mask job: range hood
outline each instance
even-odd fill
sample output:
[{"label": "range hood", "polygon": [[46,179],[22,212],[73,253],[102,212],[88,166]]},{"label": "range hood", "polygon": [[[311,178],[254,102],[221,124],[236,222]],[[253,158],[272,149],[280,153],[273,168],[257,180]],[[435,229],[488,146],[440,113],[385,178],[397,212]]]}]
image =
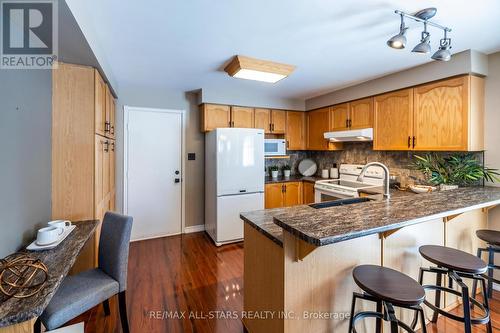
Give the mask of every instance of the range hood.
[{"label": "range hood", "polygon": [[328,132],[324,133],[324,138],[329,140],[332,142],[352,142],[373,141],[373,128],[364,128],[366,129],[361,129],[342,131]]}]

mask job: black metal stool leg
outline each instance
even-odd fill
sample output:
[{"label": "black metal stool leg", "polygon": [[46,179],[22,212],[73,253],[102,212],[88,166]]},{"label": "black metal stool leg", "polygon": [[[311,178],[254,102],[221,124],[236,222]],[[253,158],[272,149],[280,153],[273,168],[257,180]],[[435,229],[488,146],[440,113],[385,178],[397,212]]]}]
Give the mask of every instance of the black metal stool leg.
[{"label": "black metal stool leg", "polygon": [[469,292],[468,287],[464,284],[457,281],[462,288],[462,300],[463,304],[464,322],[464,332],[467,333],[471,333],[472,331],[471,317],[470,308],[470,303]]},{"label": "black metal stool leg", "polygon": [[[382,325],[382,320],[379,318],[377,318],[376,321],[376,333],[381,333]],[[376,313],[377,312],[381,313],[382,311],[382,303],[381,301],[377,301],[376,309]]]},{"label": "black metal stool leg", "polygon": [[493,285],[493,276],[494,256],[494,250],[489,245],[488,250],[489,255],[488,266],[488,298],[490,298],[492,297]]},{"label": "black metal stool leg", "polygon": [[[477,280],[474,280],[473,282],[472,293],[472,297],[475,298],[477,293]],[[483,249],[479,248],[478,247],[477,253],[477,257],[479,258],[483,257],[482,256]],[[474,308],[474,304],[472,302],[471,307],[472,308]]]},{"label": "black metal stool leg", "polygon": [[487,323],[486,322],[487,328],[487,333],[492,333],[491,313],[490,311],[489,302],[487,295],[487,290],[486,283],[485,279],[481,279],[483,295],[483,304],[485,309],[488,313],[489,319]]},{"label": "black metal stool leg", "polygon": [[354,316],[355,312],[356,298],[357,298],[356,294],[353,294],[351,310],[349,322],[349,328],[348,333],[352,333],[353,325]]},{"label": "black metal stool leg", "polygon": [[[435,301],[434,303],[437,308],[441,307],[440,306],[441,296],[441,292],[440,290],[436,290],[435,293]],[[436,284],[437,286],[441,286],[442,280],[442,273],[436,273]],[[433,316],[431,320],[433,323],[437,322],[438,317],[439,313],[436,311],[434,311]]]},{"label": "black metal stool leg", "polygon": [[[425,314],[423,309],[420,305],[420,311],[419,309],[421,320],[421,332],[423,333],[427,333],[426,325],[425,320]],[[414,327],[411,328],[414,329]]]}]

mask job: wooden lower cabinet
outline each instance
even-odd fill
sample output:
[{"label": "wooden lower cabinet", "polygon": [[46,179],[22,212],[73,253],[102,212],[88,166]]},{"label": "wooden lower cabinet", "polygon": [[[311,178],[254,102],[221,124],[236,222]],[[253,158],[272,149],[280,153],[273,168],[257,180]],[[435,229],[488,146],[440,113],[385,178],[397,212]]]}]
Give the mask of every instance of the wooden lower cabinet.
[{"label": "wooden lower cabinet", "polygon": [[303,193],[302,192],[302,182],[282,182],[280,183],[273,183],[265,185],[265,208],[267,209],[285,207],[293,206],[302,204]]},{"label": "wooden lower cabinet", "polygon": [[315,202],[315,192],[314,188],[315,184],[313,183],[304,181],[303,184],[303,204],[310,204]]}]

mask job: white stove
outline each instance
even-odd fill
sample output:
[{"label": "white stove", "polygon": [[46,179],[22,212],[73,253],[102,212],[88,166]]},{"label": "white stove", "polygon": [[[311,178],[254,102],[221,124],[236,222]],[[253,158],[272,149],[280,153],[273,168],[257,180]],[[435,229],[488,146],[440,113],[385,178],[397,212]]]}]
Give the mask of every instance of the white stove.
[{"label": "white stove", "polygon": [[359,191],[365,189],[381,188],[384,183],[384,171],[381,167],[375,166],[370,166],[366,171],[362,182],[356,181],[364,166],[365,165],[345,164],[341,164],[339,172],[339,179],[320,180],[315,183],[315,203],[340,199],[359,197]]}]

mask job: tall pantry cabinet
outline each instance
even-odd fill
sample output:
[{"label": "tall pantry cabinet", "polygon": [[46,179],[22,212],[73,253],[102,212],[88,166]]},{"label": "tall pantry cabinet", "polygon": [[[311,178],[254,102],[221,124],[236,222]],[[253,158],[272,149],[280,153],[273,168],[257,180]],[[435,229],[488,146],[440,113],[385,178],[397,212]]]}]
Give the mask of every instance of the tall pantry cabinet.
[{"label": "tall pantry cabinet", "polygon": [[[57,69],[52,69],[52,210],[52,219],[67,219],[72,221],[102,219],[106,211],[115,209],[115,139],[114,135],[115,101],[109,88],[95,68],[78,65],[59,63]],[[89,240],[73,268],[74,273],[97,266],[97,253],[100,230],[100,225],[93,238]]]}]

